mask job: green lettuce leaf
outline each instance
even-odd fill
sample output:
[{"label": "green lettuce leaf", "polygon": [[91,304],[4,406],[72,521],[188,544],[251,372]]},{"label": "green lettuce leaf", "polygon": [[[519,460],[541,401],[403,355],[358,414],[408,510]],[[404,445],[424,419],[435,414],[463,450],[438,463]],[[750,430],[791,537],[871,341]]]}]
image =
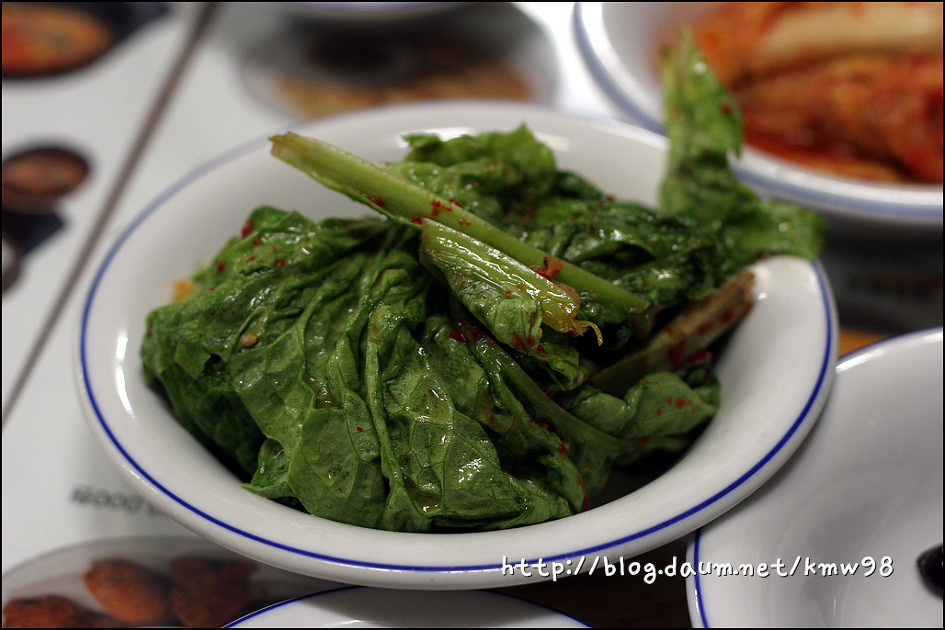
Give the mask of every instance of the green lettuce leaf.
[{"label": "green lettuce leaf", "polygon": [[769,254],[786,253],[813,258],[821,246],[824,220],[808,210],[762,199],[737,180],[727,161],[742,144],[737,110],[689,43],[666,66],[669,162],[658,209],[613,198],[580,174],[559,170],[552,153],[524,124],[510,131],[443,139],[420,134],[407,137],[410,148],[402,162],[374,165],[319,141],[288,134],[272,139],[276,156],[379,214],[367,218],[312,221],[299,213],[264,206],[253,210],[239,233],[193,275],[189,295],[149,313],[141,354],[145,377],[168,399],[180,423],[238,476],[249,491],[322,517],[365,527],[412,532],[490,530],[540,523],[585,510],[604,489],[615,467],[641,464],[656,453],[679,453],[718,411],[721,393],[711,367],[714,347],[751,307],[751,276],[743,267]]}]

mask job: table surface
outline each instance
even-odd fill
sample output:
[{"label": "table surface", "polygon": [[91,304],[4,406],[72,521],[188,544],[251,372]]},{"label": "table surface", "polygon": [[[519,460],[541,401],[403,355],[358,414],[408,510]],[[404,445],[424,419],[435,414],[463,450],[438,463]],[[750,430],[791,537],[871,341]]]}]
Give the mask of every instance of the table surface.
[{"label": "table surface", "polygon": [[[74,71],[25,80],[3,79],[3,160],[28,147],[54,144],[78,151],[90,166],[86,181],[40,215],[25,218],[4,208],[3,375],[3,602],[15,591],[7,576],[38,557],[112,537],[190,535],[185,529],[147,508],[106,460],[87,430],[75,392],[72,356],[80,305],[92,273],[115,238],[164,188],[212,158],[244,142],[309,119],[398,99],[476,97],[540,100],[576,114],[632,120],[608,99],[585,67],[572,30],[572,3],[473,3],[424,18],[442,25],[501,24],[511,39],[545,44],[552,55],[555,76],[550,88],[527,90],[515,81],[516,73],[541,77],[547,68],[517,68],[499,85],[482,77],[498,72],[495,59],[487,62],[485,73],[469,70],[469,56],[484,53],[475,47],[451,60],[432,40],[412,51],[415,63],[425,55],[440,61],[439,72],[424,85],[367,94],[342,81],[329,88],[287,64],[308,58],[299,47],[299,29],[320,34],[327,19],[331,28],[353,28],[324,16],[307,15],[286,3],[138,3],[119,41],[95,61]],[[665,577],[648,586],[638,577],[615,578],[597,575],[497,589],[551,607],[597,627],[689,627],[685,579]],[[941,271],[936,270],[938,285],[932,289],[932,316],[865,318],[862,295],[841,304],[841,354],[889,336],[925,325],[941,325]],[[688,540],[684,538],[636,558],[660,566],[685,558]],[[7,273],[7,233],[15,231],[16,249],[9,283]],[[358,67],[350,61],[327,69],[356,75]],[[838,265],[835,282],[842,290],[851,273]],[[369,37],[378,40],[375,24],[361,24]],[[379,28],[409,28],[397,22]]]}]

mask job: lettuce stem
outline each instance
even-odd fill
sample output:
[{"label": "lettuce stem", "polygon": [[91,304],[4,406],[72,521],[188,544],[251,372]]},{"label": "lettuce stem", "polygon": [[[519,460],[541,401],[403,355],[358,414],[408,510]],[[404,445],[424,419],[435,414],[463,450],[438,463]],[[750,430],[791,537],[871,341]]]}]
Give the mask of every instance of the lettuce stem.
[{"label": "lettuce stem", "polygon": [[[528,267],[544,268],[551,255],[509,235],[476,215],[422,187],[386,171],[382,168],[325,142],[289,132],[271,138],[273,155],[304,172],[321,183],[392,218],[420,226],[425,219],[435,221],[491,246]],[[569,262],[561,260],[562,266],[555,276],[555,280],[571,287],[581,295],[630,315],[644,312],[651,305],[647,300]]]}]

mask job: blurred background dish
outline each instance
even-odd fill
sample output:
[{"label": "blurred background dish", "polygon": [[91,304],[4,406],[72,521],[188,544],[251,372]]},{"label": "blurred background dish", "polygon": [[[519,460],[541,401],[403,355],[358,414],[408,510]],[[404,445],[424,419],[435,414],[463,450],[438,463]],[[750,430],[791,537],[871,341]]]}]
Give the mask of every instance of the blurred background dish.
[{"label": "blurred background dish", "polygon": [[[694,27],[713,10],[727,3],[577,3],[576,24],[582,50],[591,69],[611,97],[644,126],[654,130],[662,130],[663,113],[658,61],[661,49],[674,41],[680,26]],[[929,229],[942,227],[941,144],[941,87],[938,83],[938,181],[933,183],[903,182],[897,183],[875,182],[859,177],[840,176],[784,159],[763,148],[751,145],[753,134],[748,134],[748,145],[736,167],[745,180],[777,196],[821,209],[837,220],[870,222],[883,229]],[[938,57],[941,64],[941,3],[929,3],[938,5]],[[808,79],[798,78],[794,89],[804,94]],[[925,87],[932,111],[929,115],[934,117],[934,89]],[[736,3],[740,5],[768,5],[772,3]],[[731,39],[736,40],[741,33],[731,33]],[[809,129],[795,134],[811,134]],[[906,5],[919,5],[924,3],[899,3]],[[731,20],[731,27],[741,23]],[[851,86],[848,93],[859,89]]]},{"label": "blurred background dish", "polygon": [[358,587],[344,587],[297,598],[271,606],[246,616],[227,626],[232,628],[375,627],[525,627],[547,628],[560,627],[582,628],[589,627],[584,623],[550,609],[509,595],[486,591],[404,591]]},{"label": "blurred background dish", "polygon": [[[503,531],[454,534],[409,534],[370,530],[313,517],[252,493],[177,423],[161,398],[144,383],[138,351],[148,311],[169,299],[175,280],[185,277],[217,247],[206,238],[238,232],[244,213],[261,204],[300,210],[311,216],[363,214],[366,210],[272,158],[268,141],[260,140],[204,166],[171,188],[148,208],[116,243],[95,276],[82,315],[78,372],[81,396],[90,427],[110,457],[147,499],[181,524],[226,547],[281,568],[354,584],[416,589],[511,586],[528,576],[503,572],[504,558],[555,561],[574,572],[585,555],[632,556],[675,540],[721,514],[755,490],[786,461],[816,419],[832,380],[837,346],[837,320],[829,286],[818,265],[790,257],[774,257],[755,266],[757,303],[728,341],[718,366],[724,392],[720,412],[682,458],[644,477],[615,477],[608,487],[607,503],[557,521]],[[666,158],[665,139],[639,128],[604,119],[579,119],[540,105],[505,102],[445,101],[369,109],[307,123],[296,129],[374,161],[400,159],[404,151],[403,133],[425,131],[448,137],[487,130],[511,130],[524,123],[555,152],[560,168],[591,174],[598,185],[620,197],[654,205]]]},{"label": "blurred background dish", "polygon": [[429,20],[434,20],[476,3],[466,2],[274,2],[273,6],[283,11],[308,20],[315,26],[356,29],[414,27],[418,24],[427,24]]},{"label": "blurred background dish", "polygon": [[[515,7],[505,3],[484,3],[435,11],[435,24],[411,22],[381,30],[362,27],[359,16],[386,15],[397,9],[382,3],[297,3],[319,6],[308,19],[286,19],[278,30],[251,46],[242,57],[242,77],[251,92],[266,104],[297,119],[311,119],[362,108],[415,101],[450,99],[487,99],[548,102],[555,92],[561,71],[556,66],[554,49],[538,25]],[[353,19],[347,28],[324,28],[320,14],[336,12]],[[424,16],[444,3],[392,3],[433,7],[408,7],[412,11],[422,11]],[[360,4],[372,5],[364,10],[341,8]]]},{"label": "blurred background dish", "polygon": [[76,151],[62,146],[51,145],[28,148],[3,159],[2,166],[2,210],[20,213],[47,213],[52,211],[56,202],[63,196],[72,192],[85,181],[89,173],[89,165],[86,159]]},{"label": "blurred background dish", "polygon": [[[709,574],[687,577],[691,620],[695,627],[779,626],[798,627],[943,627],[942,595],[926,587],[916,564],[921,553],[941,543],[943,534],[942,329],[938,328],[886,340],[844,357],[838,366],[836,382],[821,419],[792,460],[778,472],[764,488],[729,513],[697,531],[687,557],[692,566],[714,567],[718,564],[769,566],[770,577]],[[847,564],[847,575],[838,572],[840,564]],[[778,569],[773,565],[778,559],[786,565]]]},{"label": "blurred background dish", "polygon": [[0,186],[2,193],[2,231],[4,246],[3,290],[13,285],[26,256],[43,243],[57,234],[66,224],[60,214],[59,203],[84,185],[91,172],[89,161],[78,151],[62,144],[50,143],[38,143],[14,150],[3,159]]},{"label": "blurred background dish", "polygon": [[218,627],[250,612],[286,599],[337,586],[256,563],[197,537],[181,535],[103,539],[62,548],[32,559],[7,571],[2,578],[3,627],[125,627],[135,626]]},{"label": "blurred background dish", "polygon": [[107,3],[85,2],[4,2],[2,8],[3,19],[2,54],[2,75],[4,79],[29,79],[67,73],[81,69],[96,61],[113,49],[134,31],[167,13],[167,6],[158,2],[117,2]]}]

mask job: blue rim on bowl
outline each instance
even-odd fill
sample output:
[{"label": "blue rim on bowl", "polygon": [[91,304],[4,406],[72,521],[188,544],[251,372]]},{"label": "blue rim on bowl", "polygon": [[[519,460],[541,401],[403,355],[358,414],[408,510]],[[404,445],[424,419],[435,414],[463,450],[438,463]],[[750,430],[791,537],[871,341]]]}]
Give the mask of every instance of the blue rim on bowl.
[{"label": "blue rim on bowl", "polygon": [[502,592],[474,590],[460,591],[443,591],[423,593],[352,586],[343,586],[337,588],[308,594],[275,604],[245,616],[226,626],[230,628],[255,627],[337,627],[354,625],[380,627],[432,627],[449,617],[454,625],[465,624],[469,627],[502,627],[508,625],[516,627],[590,627],[584,622],[545,606]]},{"label": "blue rim on bowl", "polygon": [[[791,460],[760,491],[723,516],[693,532],[687,555],[687,591],[691,621],[697,627],[838,625],[855,627],[865,624],[941,627],[942,617],[941,597],[924,586],[915,562],[919,554],[942,540],[941,413],[942,327],[893,336],[847,354],[838,361],[836,382],[820,420]],[[769,567],[767,576],[747,574],[763,565]]]}]

